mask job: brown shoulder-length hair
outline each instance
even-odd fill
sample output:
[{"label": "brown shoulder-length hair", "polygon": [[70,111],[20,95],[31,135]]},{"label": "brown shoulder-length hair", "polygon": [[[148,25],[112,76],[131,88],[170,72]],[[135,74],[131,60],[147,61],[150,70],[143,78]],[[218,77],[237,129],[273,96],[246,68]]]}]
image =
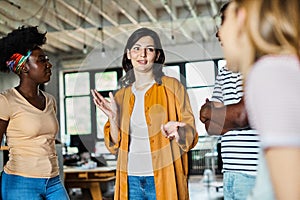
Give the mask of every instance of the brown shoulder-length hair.
[{"label": "brown shoulder-length hair", "polygon": [[300,60],[300,0],[291,0],[287,1],[279,0],[234,0],[237,4],[238,7],[244,7],[246,11],[248,16],[246,20],[246,27],[255,50],[255,57],[258,58],[264,55],[269,54],[292,53],[297,55]]},{"label": "brown shoulder-length hair", "polygon": [[153,40],[154,42],[154,46],[156,54],[158,57],[155,61],[153,67],[153,72],[154,78],[157,83],[161,84],[161,79],[164,74],[162,70],[163,65],[165,61],[165,54],[162,48],[161,42],[159,37],[157,33],[154,31],[150,29],[146,28],[140,28],[132,33],[132,34],[129,38],[124,49],[122,63],[122,67],[126,73],[120,80],[119,83],[121,87],[125,87],[131,85],[135,80],[135,76],[133,71],[133,67],[130,59],[127,58],[127,51],[130,50],[139,39],[146,36],[150,36]]}]

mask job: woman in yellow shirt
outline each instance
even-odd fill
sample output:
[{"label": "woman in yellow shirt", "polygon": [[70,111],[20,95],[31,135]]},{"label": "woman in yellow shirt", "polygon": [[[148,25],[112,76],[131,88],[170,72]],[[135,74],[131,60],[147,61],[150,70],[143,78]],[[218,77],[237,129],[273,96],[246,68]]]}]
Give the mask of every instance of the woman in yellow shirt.
[{"label": "woman in yellow shirt", "polygon": [[121,89],[114,95],[110,93],[110,101],[106,100],[96,90],[92,90],[95,105],[103,111],[108,117],[108,121],[105,126],[105,143],[110,152],[118,155],[116,184],[115,189],[115,199],[156,199],[160,200],[181,199],[179,200],[189,199],[188,188],[188,161],[187,152],[196,145],[198,139],[198,135],[195,128],[194,118],[187,93],[184,87],[179,81],[174,78],[168,77],[163,74],[162,69],[165,59],[165,55],[158,34],[150,29],[142,28],[135,31],[129,38],[125,47],[122,64],[126,74],[121,80]]}]

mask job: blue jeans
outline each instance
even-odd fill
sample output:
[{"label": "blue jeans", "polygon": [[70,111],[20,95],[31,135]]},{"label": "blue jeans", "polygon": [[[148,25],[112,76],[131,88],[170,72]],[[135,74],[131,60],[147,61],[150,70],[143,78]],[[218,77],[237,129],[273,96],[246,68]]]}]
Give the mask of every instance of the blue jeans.
[{"label": "blue jeans", "polygon": [[69,200],[69,197],[65,189],[60,180],[59,176],[52,178],[30,178],[16,175],[8,174],[4,172],[2,174],[2,183],[1,187],[2,193],[2,200]]},{"label": "blue jeans", "polygon": [[154,177],[152,176],[128,176],[129,197],[129,200],[156,200],[156,192],[155,188]]},{"label": "blue jeans", "polygon": [[256,178],[255,176],[250,175],[243,173],[233,172],[229,172],[225,171],[223,177],[223,184],[224,200],[243,200],[247,199],[248,194],[251,192],[255,184]]}]

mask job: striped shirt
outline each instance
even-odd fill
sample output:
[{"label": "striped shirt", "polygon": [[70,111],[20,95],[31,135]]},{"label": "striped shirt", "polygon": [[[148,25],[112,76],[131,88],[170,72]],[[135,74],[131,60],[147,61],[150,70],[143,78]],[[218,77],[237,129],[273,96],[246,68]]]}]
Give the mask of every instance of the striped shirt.
[{"label": "striped shirt", "polygon": [[[257,167],[258,163],[259,141],[258,135],[256,131],[252,130],[232,130],[234,131],[229,131],[222,136],[221,143],[221,153],[223,164],[223,172],[230,171],[245,173],[252,175],[256,175]],[[234,73],[230,71],[225,68],[222,68],[217,76],[215,85],[211,101],[221,102],[225,105],[235,104],[239,102],[243,96],[243,79],[241,73]]]}]

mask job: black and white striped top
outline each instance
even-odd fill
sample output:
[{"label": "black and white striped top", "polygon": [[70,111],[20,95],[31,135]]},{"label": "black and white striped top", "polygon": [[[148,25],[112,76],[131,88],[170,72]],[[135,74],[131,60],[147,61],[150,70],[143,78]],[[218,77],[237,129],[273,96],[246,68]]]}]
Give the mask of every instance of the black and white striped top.
[{"label": "black and white striped top", "polygon": [[[256,175],[258,161],[259,145],[259,139],[256,131],[252,130],[234,130],[226,133],[222,136],[221,145],[221,152],[223,163],[223,172],[227,171],[231,171],[245,173],[252,175]],[[238,103],[241,99],[243,95],[243,79],[241,73],[234,73],[230,71],[225,68],[222,68],[217,76],[212,98],[211,100],[223,103],[224,105],[228,105]]]}]

